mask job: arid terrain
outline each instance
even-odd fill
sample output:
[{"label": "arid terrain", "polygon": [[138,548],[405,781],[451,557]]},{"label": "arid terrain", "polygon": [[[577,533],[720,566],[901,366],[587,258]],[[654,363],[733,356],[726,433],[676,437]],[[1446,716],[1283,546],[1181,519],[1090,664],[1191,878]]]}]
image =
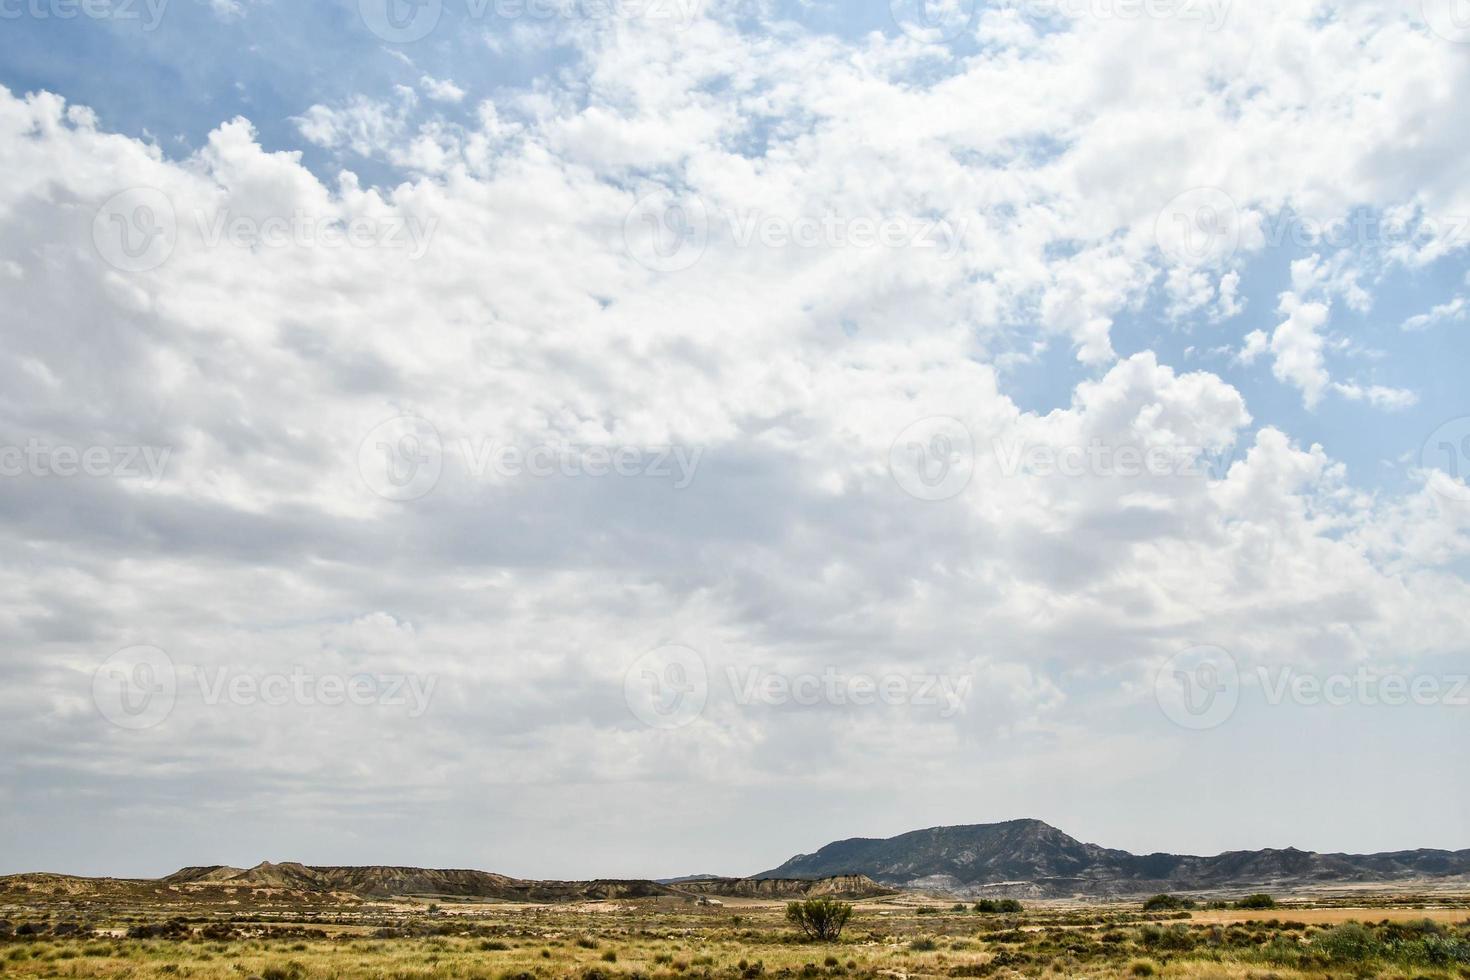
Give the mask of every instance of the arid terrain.
[{"label": "arid terrain", "polygon": [[[289,887],[301,868],[267,865],[253,877],[278,878],[278,885],[230,884],[245,872],[196,869],[167,884],[28,875],[0,879],[0,977],[189,978],[196,980],[307,980],[311,978],[390,978],[404,980],[681,978],[830,977],[1122,977],[1319,978],[1356,976],[1470,978],[1470,893],[1357,893],[1279,897],[1275,909],[1242,909],[1227,901],[1197,903],[1195,908],[1146,911],[1142,902],[1087,903],[1058,901],[1026,903],[1020,912],[991,912],[935,895],[889,892],[856,883],[868,896],[850,895],[854,914],[835,942],[807,942],[786,919],[786,898],[753,894],[784,890],[775,882],[733,881],[662,886],[653,893],[608,883],[560,883],[559,893],[621,893],[619,897],[537,901],[446,895],[370,896]],[[784,891],[836,894],[855,883],[791,882]],[[371,885],[384,869],[342,869]]]}]

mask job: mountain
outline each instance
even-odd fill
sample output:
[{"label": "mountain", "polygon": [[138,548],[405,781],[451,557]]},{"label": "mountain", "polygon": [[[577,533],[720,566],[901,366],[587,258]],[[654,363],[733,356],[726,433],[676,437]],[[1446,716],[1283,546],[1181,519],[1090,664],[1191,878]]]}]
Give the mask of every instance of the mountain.
[{"label": "mountain", "polygon": [[712,895],[751,896],[850,895],[857,898],[888,891],[875,883],[852,875],[831,882],[806,878],[796,881],[747,883],[742,879],[711,877],[677,884],[640,880],[544,881],[518,879],[483,871],[386,866],[309,866],[294,862],[264,862],[248,869],[220,865],[187,867],[160,879],[89,878],[48,874],[25,874],[0,877],[0,896],[18,898],[39,895],[95,900],[220,901],[236,903],[242,894],[279,901],[331,904],[394,897],[412,897],[546,903],[672,897],[689,901]]},{"label": "mountain", "polygon": [[293,862],[278,863],[265,862],[246,870],[220,866],[185,868],[161,880],[170,884],[203,884],[368,898],[407,896],[496,899],[510,901],[558,901],[639,898],[675,894],[675,890],[651,881],[600,880],[571,882],[522,880],[484,871],[387,866],[308,866]]},{"label": "mountain", "polygon": [[695,874],[693,875],[687,875],[671,878],[666,878],[656,879],[658,884],[667,885],[677,885],[692,882],[719,880],[725,877],[720,875],[712,874]]},{"label": "mountain", "polygon": [[762,878],[708,878],[689,880],[680,885],[681,889],[695,894],[709,896],[778,899],[787,899],[803,897],[827,897],[853,900],[892,894],[894,889],[885,887],[863,875],[839,875],[820,879]]},{"label": "mountain", "polygon": [[865,875],[889,887],[938,891],[964,895],[1002,895],[1015,897],[1124,896],[1170,891],[1239,891],[1274,888],[1285,889],[1327,884],[1470,879],[1470,851],[1417,850],[1368,855],[1324,854],[1290,849],[1229,852],[1210,857],[1157,853],[1141,856],[1080,841],[1039,820],[1027,819],[991,824],[931,828],[884,839],[856,838],[834,842],[811,854],[797,856],[754,878],[826,878],[842,875]]}]

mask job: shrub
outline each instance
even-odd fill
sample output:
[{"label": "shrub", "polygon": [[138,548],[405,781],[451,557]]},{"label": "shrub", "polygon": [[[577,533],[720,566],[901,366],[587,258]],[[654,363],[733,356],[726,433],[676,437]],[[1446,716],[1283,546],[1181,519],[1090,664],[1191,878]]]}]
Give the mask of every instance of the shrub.
[{"label": "shrub", "polygon": [[1370,930],[1357,923],[1349,922],[1325,931],[1317,936],[1312,943],[1313,949],[1337,962],[1359,963],[1377,957],[1383,950],[1382,945]]},{"label": "shrub", "polygon": [[932,951],[937,949],[937,943],[932,937],[921,937],[913,940],[909,944],[909,949],[916,951]]},{"label": "shrub", "polygon": [[1196,904],[1193,900],[1165,894],[1158,894],[1146,900],[1143,904],[1143,911],[1170,911],[1195,908]]},{"label": "shrub", "polygon": [[1139,977],[1148,977],[1153,976],[1156,971],[1155,965],[1147,961],[1136,961],[1130,965],[1129,971],[1131,975]]},{"label": "shrub", "polygon": [[617,961],[618,957],[615,950],[609,949],[602,954],[601,959],[606,962],[613,963]]},{"label": "shrub", "polygon": [[300,962],[292,961],[282,966],[270,966],[263,969],[261,973],[262,980],[302,980],[306,973],[305,967]]},{"label": "shrub", "polygon": [[1186,927],[1176,925],[1165,928],[1149,925],[1139,930],[1138,939],[1142,945],[1151,948],[1180,951],[1187,951],[1194,948],[1195,940]]},{"label": "shrub", "polygon": [[1260,893],[1247,896],[1235,903],[1235,908],[1246,910],[1275,909],[1278,905],[1273,897],[1268,894]]},{"label": "shrub", "polygon": [[1024,911],[1023,907],[1020,902],[1014,899],[1002,899],[998,900],[982,899],[973,904],[974,909],[977,913],[992,914],[1018,914]]},{"label": "shrub", "polygon": [[807,900],[790,902],[787,907],[786,918],[798,927],[809,940],[836,941],[854,911],[852,905],[829,898],[813,898]]}]

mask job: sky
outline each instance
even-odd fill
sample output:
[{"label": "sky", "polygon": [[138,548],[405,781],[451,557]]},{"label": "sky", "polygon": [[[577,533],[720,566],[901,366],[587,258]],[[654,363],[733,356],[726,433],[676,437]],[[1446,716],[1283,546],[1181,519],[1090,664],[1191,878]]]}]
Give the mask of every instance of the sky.
[{"label": "sky", "polygon": [[1470,707],[1470,8],[1461,0],[901,0],[853,3],[684,0],[0,0],[0,758],[0,870],[148,876],[210,863],[408,864],[561,879],[757,873],[836,839],[1031,816],[1108,847],[1203,854],[1267,846],[1355,852],[1470,845],[1470,784],[1460,776]]}]

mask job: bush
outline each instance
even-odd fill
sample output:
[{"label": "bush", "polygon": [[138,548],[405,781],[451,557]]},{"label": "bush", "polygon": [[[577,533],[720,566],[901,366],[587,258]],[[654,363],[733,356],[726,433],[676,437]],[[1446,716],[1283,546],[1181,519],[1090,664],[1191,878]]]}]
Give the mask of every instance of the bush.
[{"label": "bush", "polygon": [[798,927],[808,939],[823,941],[836,941],[852,914],[853,906],[830,898],[813,898],[802,901],[792,901],[787,905],[786,918]]},{"label": "bush", "polygon": [[292,961],[282,966],[274,966],[266,967],[261,973],[262,980],[301,980],[306,974],[306,969],[300,962]]},{"label": "bush", "polygon": [[1139,977],[1149,977],[1154,975],[1156,971],[1155,967],[1151,962],[1145,961],[1136,961],[1128,968],[1131,975]]},{"label": "bush", "polygon": [[908,944],[910,950],[923,952],[937,950],[937,943],[932,937],[921,937],[915,939]]},{"label": "bush", "polygon": [[1277,907],[1277,903],[1271,895],[1262,893],[1247,896],[1235,903],[1235,908],[1245,910],[1273,909]]},{"label": "bush", "polygon": [[1382,945],[1370,930],[1357,923],[1349,922],[1320,933],[1312,942],[1312,948],[1336,962],[1359,963],[1375,958],[1383,952]]},{"label": "bush", "polygon": [[1023,907],[1019,901],[1012,899],[1003,899],[997,900],[983,899],[974,903],[974,909],[977,913],[994,914],[1018,914],[1024,911]]},{"label": "bush", "polygon": [[1158,894],[1146,900],[1143,904],[1143,911],[1170,911],[1195,908],[1196,904],[1193,900],[1165,894]]}]

